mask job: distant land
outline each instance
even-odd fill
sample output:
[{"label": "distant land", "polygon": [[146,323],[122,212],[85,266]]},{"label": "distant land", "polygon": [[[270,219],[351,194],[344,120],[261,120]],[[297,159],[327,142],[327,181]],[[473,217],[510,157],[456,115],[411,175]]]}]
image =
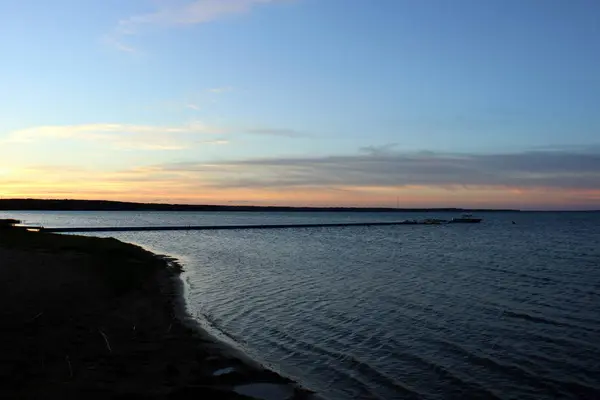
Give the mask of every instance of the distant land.
[{"label": "distant land", "polygon": [[25,211],[247,211],[254,211],[271,212],[275,211],[300,212],[421,212],[516,212],[521,210],[501,209],[479,209],[457,208],[391,208],[369,207],[302,207],[268,206],[228,205],[198,205],[124,202],[103,200],[76,200],[66,199],[62,200],[42,199],[0,199],[0,210]]}]

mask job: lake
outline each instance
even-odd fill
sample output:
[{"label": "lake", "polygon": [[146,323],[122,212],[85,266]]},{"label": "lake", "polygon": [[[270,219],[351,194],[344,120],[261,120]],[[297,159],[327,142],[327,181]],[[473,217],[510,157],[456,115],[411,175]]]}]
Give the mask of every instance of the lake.
[{"label": "lake", "polygon": [[[328,399],[439,399],[488,398],[511,399],[600,398],[600,213],[481,213],[483,223],[430,226],[389,226],[262,230],[134,232],[104,234],[179,258],[185,267],[186,297],[190,311],[210,332],[278,372],[292,378]],[[372,221],[386,221],[430,217],[452,218],[451,214],[399,213],[85,212],[0,212],[0,217],[10,217],[49,227],[92,226],[265,224]]]}]

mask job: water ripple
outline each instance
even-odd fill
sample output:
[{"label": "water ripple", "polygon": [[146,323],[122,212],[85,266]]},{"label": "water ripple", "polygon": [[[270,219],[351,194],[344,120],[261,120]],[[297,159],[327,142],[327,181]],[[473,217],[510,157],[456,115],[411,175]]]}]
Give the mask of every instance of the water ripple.
[{"label": "water ripple", "polygon": [[[519,213],[515,214],[484,214],[483,224],[459,226],[363,227],[254,231],[172,232],[122,233],[113,236],[160,252],[184,257],[188,275],[189,305],[194,315],[204,316],[208,324],[244,349],[250,355],[332,400],[425,398],[430,399],[600,399],[600,234],[600,213]],[[12,216],[49,226],[75,225],[111,225],[224,224],[384,220],[414,218],[418,215],[382,214],[189,213],[119,214],[99,214],[85,222],[78,215],[62,214]]]}]

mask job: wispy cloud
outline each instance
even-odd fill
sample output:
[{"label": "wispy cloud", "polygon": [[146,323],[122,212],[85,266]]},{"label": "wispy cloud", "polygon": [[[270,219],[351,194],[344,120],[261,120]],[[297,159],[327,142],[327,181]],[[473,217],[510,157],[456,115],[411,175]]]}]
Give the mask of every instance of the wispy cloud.
[{"label": "wispy cloud", "polygon": [[211,88],[207,90],[212,93],[219,94],[233,91],[233,88],[229,86],[225,86],[227,87],[221,87]]},{"label": "wispy cloud", "polygon": [[[180,150],[200,145],[223,145],[231,143],[231,138],[241,133],[272,136],[284,138],[294,138],[308,136],[301,132],[290,129],[276,129],[268,128],[247,130],[242,128],[222,127],[207,125],[200,122],[196,122],[185,125],[173,125],[169,126],[125,124],[119,123],[99,123],[72,125],[57,125],[39,126],[8,132],[4,137],[0,136],[0,144],[22,143],[23,144],[50,141],[73,141],[96,142],[118,150]],[[206,138],[206,135],[220,135],[217,137]]]},{"label": "wispy cloud", "polygon": [[188,1],[161,8],[155,12],[131,17],[119,22],[119,27],[122,32],[127,33],[136,33],[140,27],[147,24],[153,24],[167,26],[186,25],[206,23],[227,15],[248,12],[251,8],[260,4],[273,3],[283,0],[197,0],[193,1]]},{"label": "wispy cloud", "polygon": [[160,8],[153,12],[139,15],[135,15],[119,21],[117,26],[114,31],[109,37],[109,41],[113,43],[116,48],[125,51],[136,51],[132,47],[124,43],[121,38],[127,36],[138,34],[145,29],[151,27],[169,27],[191,25],[206,23],[226,16],[249,12],[253,8],[262,4],[281,2],[290,0],[198,0],[188,1],[168,2],[161,2]]},{"label": "wispy cloud", "polygon": [[140,50],[129,43],[126,43],[125,36],[120,30],[114,30],[107,34],[103,35],[100,39],[100,43],[106,46],[111,47],[117,50],[125,53],[134,54],[139,54]]},{"label": "wispy cloud", "polygon": [[398,146],[398,144],[396,143],[388,143],[390,144],[380,145],[374,146],[376,145],[374,145],[362,147],[359,149],[360,152],[371,155],[376,156],[384,155],[385,154],[389,154],[392,150]]},{"label": "wispy cloud", "polygon": [[230,143],[230,141],[226,139],[217,139],[213,140],[209,140],[201,141],[199,143],[207,144],[220,145],[225,145]]},{"label": "wispy cloud", "polygon": [[544,151],[498,154],[447,154],[430,152],[408,153],[385,151],[387,152],[338,156],[294,158],[275,158],[253,159],[207,165],[202,163],[181,163],[165,164],[159,168],[165,170],[192,173],[201,173],[204,178],[211,177],[217,186],[243,188],[336,187],[389,187],[420,186],[454,188],[549,188],[569,190],[600,190],[600,152]]},{"label": "wispy cloud", "polygon": [[73,140],[94,141],[106,143],[118,149],[161,150],[179,150],[189,147],[199,140],[195,139],[199,134],[212,134],[221,132],[216,128],[199,123],[195,123],[187,125],[175,126],[136,125],[128,124],[104,124],[90,124],[55,126],[41,126],[10,132],[3,142],[8,143],[28,143],[46,140]]},{"label": "wispy cloud", "polygon": [[305,137],[309,136],[308,134],[293,129],[281,128],[254,128],[246,131],[247,133],[260,135],[275,136],[292,138]]},{"label": "wispy cloud", "polygon": [[121,51],[131,53],[137,53],[137,49],[136,49],[133,47],[120,42],[114,41],[116,42],[113,42],[116,48]]},{"label": "wispy cloud", "polygon": [[201,110],[201,107],[195,104],[191,103],[185,105],[186,108],[191,109],[197,111]]},{"label": "wispy cloud", "polygon": [[102,168],[69,166],[41,166],[0,168],[0,186],[7,197],[68,197],[199,203],[224,203],[232,200],[263,204],[314,205],[370,205],[395,206],[398,194],[403,206],[505,207],[553,209],[600,209],[600,152],[553,151],[487,154],[444,154],[431,152],[403,153],[395,151],[380,155],[367,154],[321,157],[253,159],[222,162],[179,162],[133,167],[123,170],[107,171]]}]

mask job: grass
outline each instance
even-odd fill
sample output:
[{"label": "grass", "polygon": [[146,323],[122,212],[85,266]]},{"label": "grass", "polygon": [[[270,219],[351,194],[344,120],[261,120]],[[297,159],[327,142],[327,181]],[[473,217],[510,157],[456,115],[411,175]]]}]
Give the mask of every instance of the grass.
[{"label": "grass", "polygon": [[0,229],[0,247],[27,251],[62,254],[70,254],[76,257],[84,255],[87,260],[93,261],[82,264],[81,268],[91,268],[100,277],[106,280],[109,287],[119,294],[126,292],[137,287],[140,282],[150,277],[160,268],[165,268],[169,265],[162,259],[138,246],[122,242],[113,238],[104,238],[70,235],[62,235],[40,232],[31,232],[21,229]]}]

